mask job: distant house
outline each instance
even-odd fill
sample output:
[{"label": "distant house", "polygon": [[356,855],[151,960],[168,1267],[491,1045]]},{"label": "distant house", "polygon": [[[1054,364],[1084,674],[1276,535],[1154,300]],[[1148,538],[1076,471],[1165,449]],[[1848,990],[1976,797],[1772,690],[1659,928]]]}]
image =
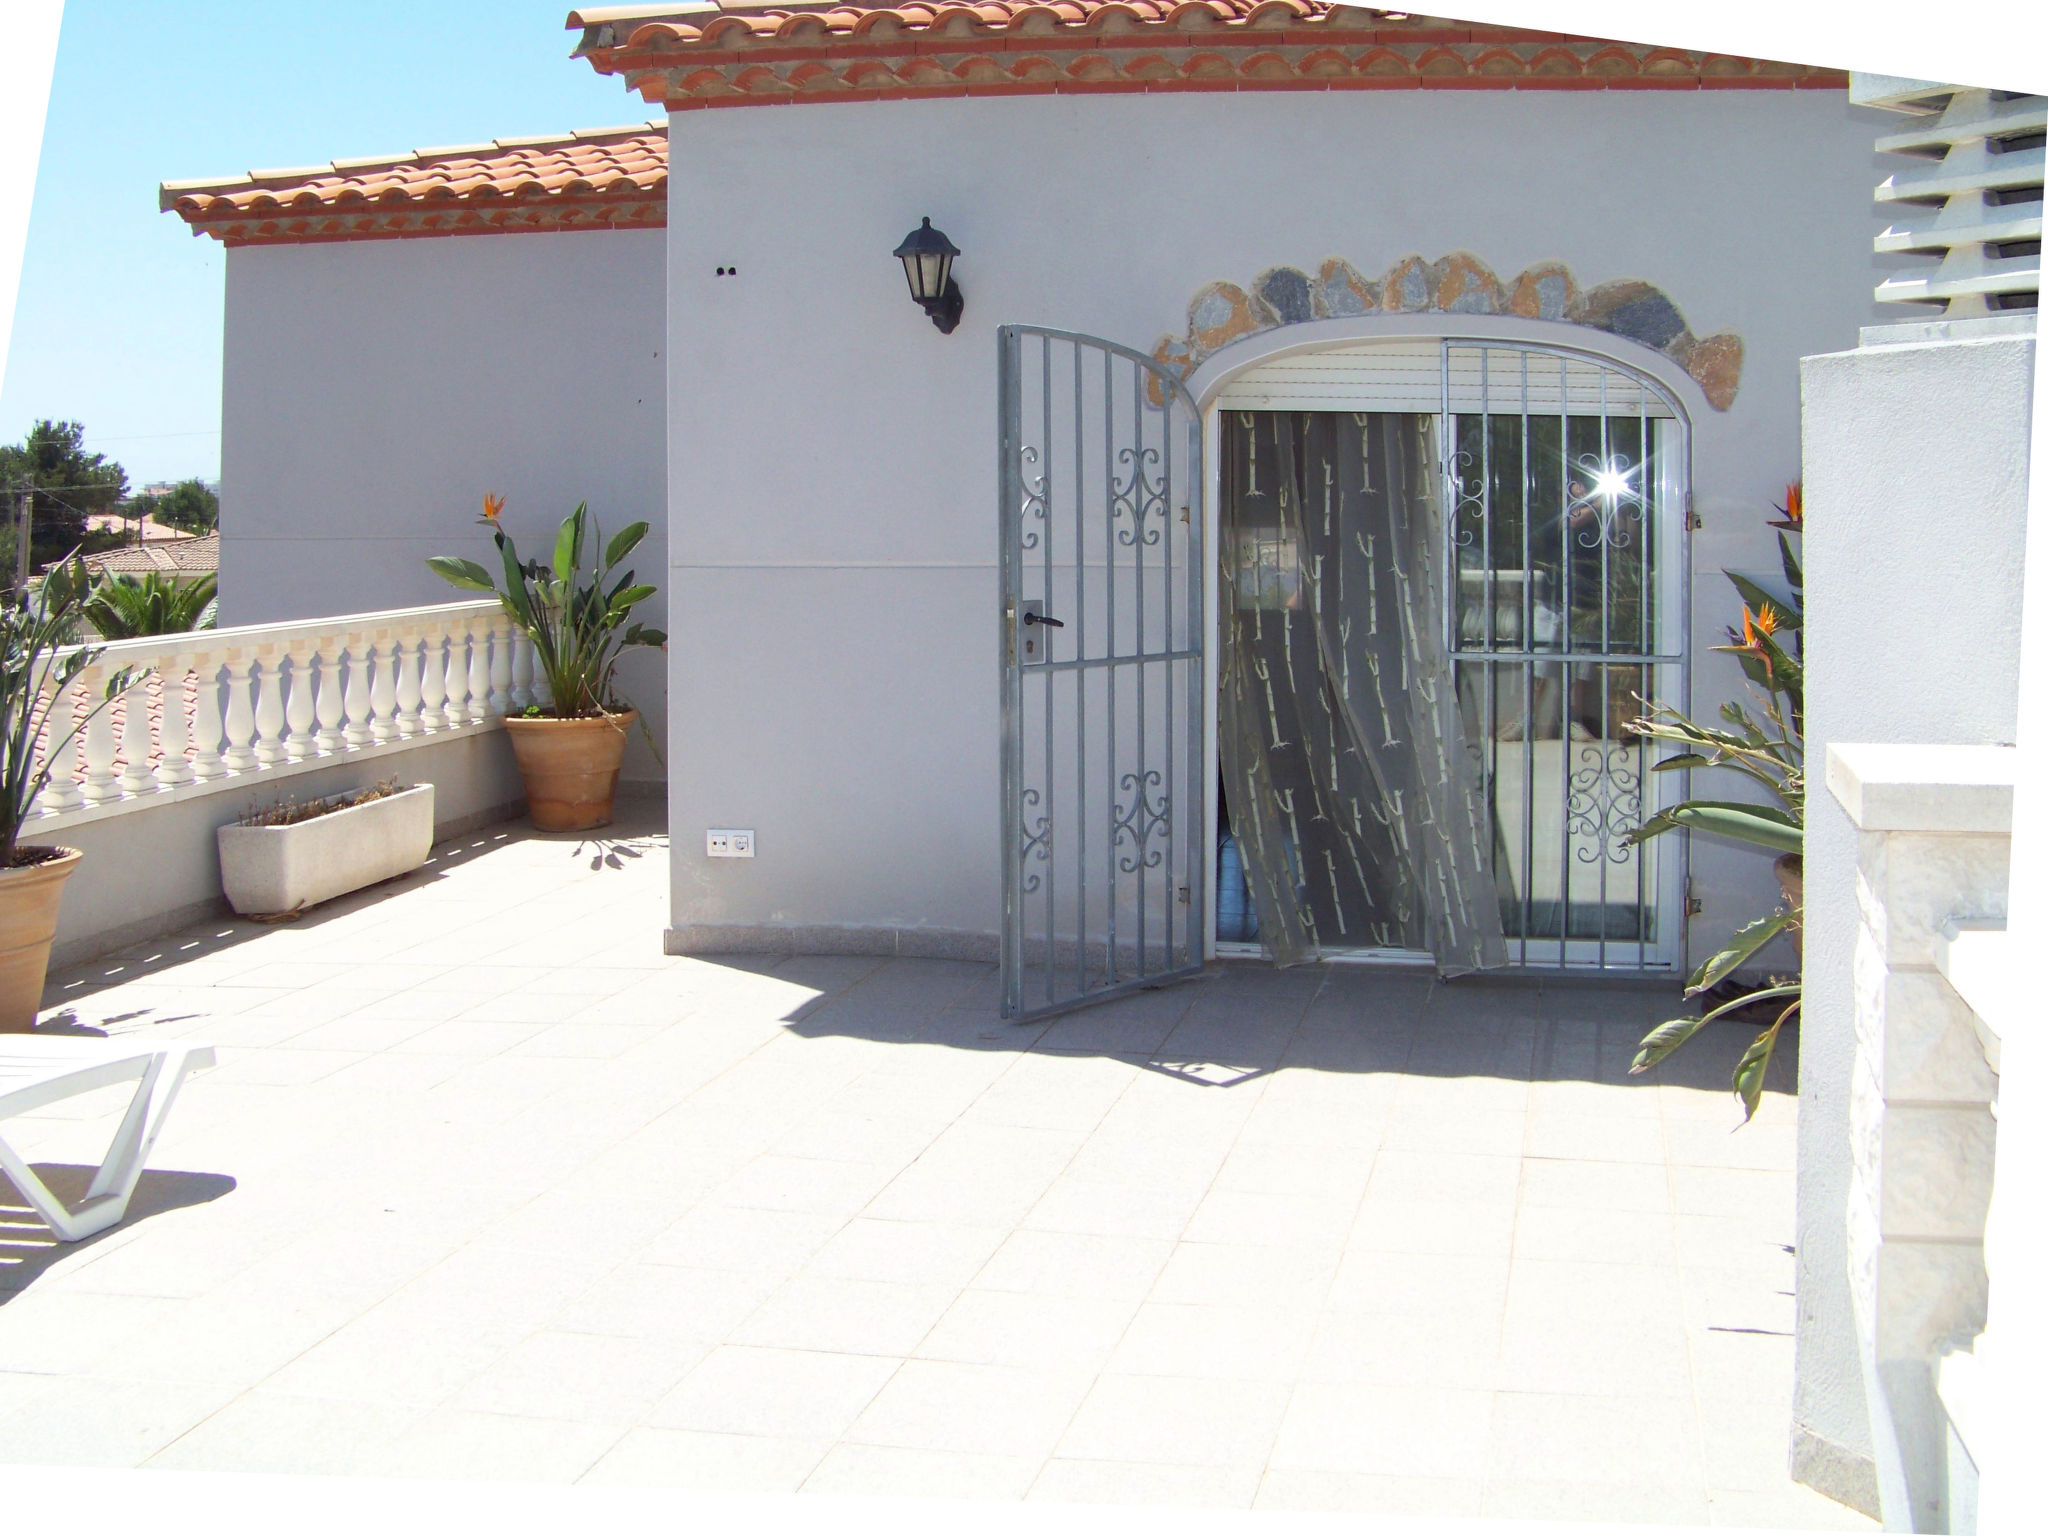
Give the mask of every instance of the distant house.
[{"label": "distant house", "polygon": [[82,557],[82,563],[95,577],[108,574],[141,576],[160,573],[180,582],[218,574],[220,537],[218,533],[197,536],[166,531],[145,533],[145,542]]}]

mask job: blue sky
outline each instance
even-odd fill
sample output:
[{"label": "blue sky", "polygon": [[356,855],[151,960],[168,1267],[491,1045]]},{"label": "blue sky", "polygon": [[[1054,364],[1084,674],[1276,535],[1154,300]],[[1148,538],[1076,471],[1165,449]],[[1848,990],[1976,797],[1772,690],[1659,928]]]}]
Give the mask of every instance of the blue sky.
[{"label": "blue sky", "polygon": [[659,111],[568,55],[575,38],[562,27],[569,0],[374,0],[207,3],[196,0],[68,0],[64,14],[0,413],[0,441],[17,441],[37,416],[83,421],[89,445],[122,462],[134,483],[218,473],[223,250],[156,206],[160,181],[645,120]]}]

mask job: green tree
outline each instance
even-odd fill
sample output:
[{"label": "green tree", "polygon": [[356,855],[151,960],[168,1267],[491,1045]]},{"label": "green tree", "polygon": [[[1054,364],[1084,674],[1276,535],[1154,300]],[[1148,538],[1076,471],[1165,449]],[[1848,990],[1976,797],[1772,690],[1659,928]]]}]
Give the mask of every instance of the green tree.
[{"label": "green tree", "polygon": [[162,524],[196,534],[205,534],[217,530],[219,522],[219,502],[217,494],[196,477],[178,482],[160,497],[145,498],[153,503],[153,515]]},{"label": "green tree", "polygon": [[117,535],[105,540],[87,538],[86,518],[112,512],[127,494],[127,477],[124,468],[101,453],[87,452],[81,423],[38,420],[21,443],[0,446],[0,490],[6,493],[5,521],[12,526],[18,517],[20,491],[30,492],[32,521],[31,566],[37,568],[82,546],[88,550],[120,541]]}]

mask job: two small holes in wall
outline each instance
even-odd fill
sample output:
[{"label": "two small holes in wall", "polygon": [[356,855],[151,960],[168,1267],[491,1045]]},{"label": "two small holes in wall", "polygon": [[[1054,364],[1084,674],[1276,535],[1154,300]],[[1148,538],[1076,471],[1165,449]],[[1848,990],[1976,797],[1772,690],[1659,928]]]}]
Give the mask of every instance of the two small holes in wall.
[{"label": "two small holes in wall", "polygon": [[719,277],[736,277],[738,273],[737,265],[731,266],[720,265],[715,270],[715,275]]}]

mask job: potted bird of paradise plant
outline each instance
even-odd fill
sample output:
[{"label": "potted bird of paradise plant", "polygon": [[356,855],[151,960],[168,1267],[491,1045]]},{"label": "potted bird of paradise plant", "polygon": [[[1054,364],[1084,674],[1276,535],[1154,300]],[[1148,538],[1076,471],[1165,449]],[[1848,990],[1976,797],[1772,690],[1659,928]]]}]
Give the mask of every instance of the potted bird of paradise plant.
[{"label": "potted bird of paradise plant", "polygon": [[1803,658],[1803,567],[1789,535],[1803,533],[1803,490],[1794,483],[1774,522],[1788,597],[1768,592],[1749,576],[1727,572],[1742,600],[1741,629],[1715,650],[1735,655],[1754,691],[1754,710],[1734,701],[1721,706],[1721,727],[1705,725],[1666,705],[1654,705],[1629,728],[1636,734],[1680,748],[1652,766],[1658,771],[1720,769],[1739,774],[1768,793],[1767,802],[1691,799],[1657,812],[1629,836],[1632,845],[1681,827],[1771,850],[1784,905],[1742,927],[1687,979],[1685,997],[1704,1000],[1701,1013],[1668,1020],[1645,1037],[1630,1070],[1638,1073],[1655,1066],[1711,1022],[1724,1018],[1769,1019],[1735,1068],[1732,1085],[1747,1119],[1753,1118],[1781,1030],[1801,1008],[1802,984],[1798,976],[1772,977],[1762,986],[1742,988],[1734,974],[1781,934],[1797,947],[1803,916],[1803,851],[1805,790]]},{"label": "potted bird of paradise plant", "polygon": [[613,575],[649,531],[647,521],[633,522],[607,540],[582,502],[557,529],[551,563],[520,560],[514,540],[500,524],[505,498],[486,494],[480,523],[489,529],[502,566],[503,585],[479,562],[452,556],[430,557],[428,566],[457,588],[493,593],[533,644],[537,671],[548,698],[505,722],[527,792],[529,812],[536,829],[575,832],[609,824],[628,733],[639,718],[636,710],[616,693],[615,672],[626,649],[664,646],[665,633],[631,620],[632,610],[656,593],[653,585],[636,582],[633,570]]}]

